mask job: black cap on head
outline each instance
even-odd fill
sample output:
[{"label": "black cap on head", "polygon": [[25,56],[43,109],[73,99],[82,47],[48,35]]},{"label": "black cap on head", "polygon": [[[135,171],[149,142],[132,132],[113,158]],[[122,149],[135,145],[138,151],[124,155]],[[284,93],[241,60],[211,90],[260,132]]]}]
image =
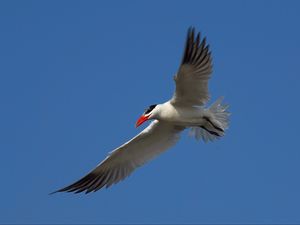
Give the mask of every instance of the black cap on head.
[{"label": "black cap on head", "polygon": [[145,115],[151,112],[157,105],[158,104],[153,104],[155,105],[151,105],[145,110],[144,115]]}]

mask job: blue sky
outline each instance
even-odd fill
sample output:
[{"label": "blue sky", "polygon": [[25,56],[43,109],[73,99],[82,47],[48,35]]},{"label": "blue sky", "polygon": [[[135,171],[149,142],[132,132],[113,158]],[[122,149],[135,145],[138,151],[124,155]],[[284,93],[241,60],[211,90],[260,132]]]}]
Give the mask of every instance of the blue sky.
[{"label": "blue sky", "polygon": [[[0,199],[1,223],[212,223],[300,223],[300,200],[299,95],[300,73],[299,60],[300,56],[299,1],[85,1],[0,1],[0,103],[1,167],[0,174],[2,181]],[[231,124],[226,136],[219,141],[207,144],[194,140],[184,133],[179,143],[169,151],[135,172],[126,180],[110,188],[88,195],[61,194],[47,195],[52,191],[71,183],[89,171],[113,149],[128,140],[143,128],[134,128],[135,121],[148,105],[165,101],[171,97],[174,89],[172,78],[178,67],[182,54],[187,28],[193,25],[207,37],[212,50],[214,62],[214,72],[210,81],[210,89],[213,101],[222,95],[230,106]]]}]

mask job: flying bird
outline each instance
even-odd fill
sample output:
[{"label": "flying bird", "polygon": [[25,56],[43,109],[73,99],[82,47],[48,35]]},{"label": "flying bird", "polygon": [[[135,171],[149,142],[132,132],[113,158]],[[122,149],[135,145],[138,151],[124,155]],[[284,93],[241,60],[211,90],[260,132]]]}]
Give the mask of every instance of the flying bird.
[{"label": "flying bird", "polygon": [[136,128],[148,120],[152,120],[149,126],[129,141],[114,150],[90,172],[78,181],[54,192],[73,192],[78,193],[83,192],[87,193],[97,191],[104,187],[109,187],[128,177],[134,170],[160,154],[175,144],[178,140],[181,132],[186,129],[190,129],[190,135],[194,137],[198,140],[213,141],[223,136],[228,126],[229,111],[227,111],[228,105],[222,105],[222,96],[209,107],[204,106],[209,101],[208,81],[212,72],[212,59],[209,47],[206,43],[206,38],[201,38],[200,33],[195,34],[195,28],[191,27],[188,30],[182,61],[174,78],[176,88],[172,98],[166,103],[150,105],[136,122]]}]

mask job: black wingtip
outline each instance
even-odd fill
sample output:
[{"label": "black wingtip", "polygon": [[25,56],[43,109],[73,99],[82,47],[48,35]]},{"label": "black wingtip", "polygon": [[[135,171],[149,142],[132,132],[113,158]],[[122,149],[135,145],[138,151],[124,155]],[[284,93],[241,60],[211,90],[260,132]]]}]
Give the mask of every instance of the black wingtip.
[{"label": "black wingtip", "polygon": [[196,30],[194,26],[190,26],[188,29],[185,46],[184,52],[181,64],[192,64],[197,66],[201,65],[203,59],[210,59],[210,57],[207,57],[209,50],[209,45],[206,44],[206,37],[202,37],[202,41],[201,38],[201,34],[200,32],[196,32]]},{"label": "black wingtip", "polygon": [[195,32],[195,27],[194,26],[190,26],[188,29],[188,34],[191,34],[189,33]]},{"label": "black wingtip", "polygon": [[68,189],[64,188],[60,189],[59,189],[50,193],[49,194],[49,195],[53,195],[54,194],[68,191]]},{"label": "black wingtip", "polygon": [[70,193],[72,192],[75,194],[83,192],[89,193],[97,188],[98,186],[94,186],[95,182],[96,183],[99,185],[101,184],[102,186],[99,187],[105,186],[104,185],[107,183],[103,183],[103,185],[101,183],[99,184],[97,182],[103,175],[102,173],[100,177],[99,175],[92,173],[94,172],[91,172],[79,180],[70,185],[63,188],[50,193],[49,195],[51,195],[60,192],[66,192]]},{"label": "black wingtip", "polygon": [[48,194],[48,195],[52,195],[57,193],[61,191],[58,190],[56,191],[54,191]]}]

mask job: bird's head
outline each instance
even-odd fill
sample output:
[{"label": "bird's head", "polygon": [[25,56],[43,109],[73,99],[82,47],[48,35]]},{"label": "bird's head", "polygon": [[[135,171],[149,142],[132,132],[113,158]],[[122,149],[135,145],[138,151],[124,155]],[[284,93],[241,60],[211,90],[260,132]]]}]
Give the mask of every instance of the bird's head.
[{"label": "bird's head", "polygon": [[144,112],[137,121],[136,123],[136,127],[140,126],[142,124],[146,121],[152,119],[154,119],[157,109],[158,108],[156,104],[152,105],[150,105]]}]

